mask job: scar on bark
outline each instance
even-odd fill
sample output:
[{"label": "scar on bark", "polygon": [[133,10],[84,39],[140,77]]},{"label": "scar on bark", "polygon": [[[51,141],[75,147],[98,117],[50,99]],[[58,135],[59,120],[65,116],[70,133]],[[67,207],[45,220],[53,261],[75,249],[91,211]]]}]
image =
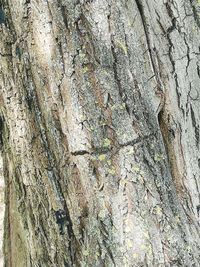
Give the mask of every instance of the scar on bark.
[{"label": "scar on bark", "polygon": [[177,192],[177,193],[181,198],[183,191],[183,187],[181,174],[178,167],[178,163],[177,160],[179,160],[176,155],[174,146],[175,140],[176,135],[173,129],[171,129],[170,122],[170,116],[165,109],[164,105],[158,114],[158,121],[166,152],[170,169],[170,172],[172,177],[174,181]]}]

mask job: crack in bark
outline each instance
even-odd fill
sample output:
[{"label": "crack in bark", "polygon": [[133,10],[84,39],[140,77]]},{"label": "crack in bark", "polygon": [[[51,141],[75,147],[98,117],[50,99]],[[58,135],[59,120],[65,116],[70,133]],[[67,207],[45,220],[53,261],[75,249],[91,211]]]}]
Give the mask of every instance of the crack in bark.
[{"label": "crack in bark", "polygon": [[196,146],[199,147],[200,137],[199,126],[197,126],[197,123],[195,118],[195,114],[193,110],[192,105],[190,106],[191,112],[191,114],[192,124],[195,130],[195,136],[196,142]]},{"label": "crack in bark", "polygon": [[144,31],[147,43],[147,46],[150,58],[150,63],[152,67],[153,71],[153,72],[155,75],[157,83],[159,90],[163,91],[162,88],[162,84],[159,76],[160,76],[155,63],[153,54],[152,49],[151,43],[148,30],[148,26],[146,20],[144,12],[144,7],[143,9],[142,1],[140,0],[135,0],[137,6],[141,19],[143,26]]},{"label": "crack in bark", "polygon": [[174,31],[176,29],[177,29],[176,23],[176,19],[173,14],[173,12],[169,4],[170,3],[167,3],[165,4],[166,8],[169,18],[171,18],[172,25],[167,29],[167,33],[166,36],[168,40],[169,46],[169,58],[171,62],[172,66],[172,74],[175,74],[175,62],[173,58],[173,50],[172,50],[174,47],[173,43],[170,37],[170,33]]},{"label": "crack in bark", "polygon": [[115,44],[113,38],[111,38],[111,49],[113,57],[113,66],[114,78],[117,84],[119,91],[120,96],[122,97],[123,93],[123,92],[120,80],[118,76],[117,69],[117,56],[115,52]]},{"label": "crack in bark", "polygon": [[0,113],[0,151],[4,150],[3,149],[3,137],[4,123],[4,119],[2,115]]},{"label": "crack in bark", "polygon": [[[74,156],[94,155],[100,155],[100,154],[112,152],[112,146],[110,146],[110,148],[101,147],[97,148],[94,148],[93,151],[82,150],[71,152],[71,155]],[[122,148],[130,146],[133,146],[155,135],[155,132],[153,132],[149,134],[144,136],[141,136],[137,138],[126,143],[120,144],[117,145],[119,146],[115,146],[115,153],[116,153]]]},{"label": "crack in bark", "polygon": [[86,155],[90,155],[92,154],[88,151],[84,150],[81,150],[77,151],[71,152],[71,155],[75,156]]},{"label": "crack in bark", "polygon": [[188,70],[191,59],[190,58],[190,48],[187,42],[186,35],[186,33],[184,33],[184,41],[187,48],[187,56],[186,54],[187,59],[186,72],[187,77],[188,75]]}]

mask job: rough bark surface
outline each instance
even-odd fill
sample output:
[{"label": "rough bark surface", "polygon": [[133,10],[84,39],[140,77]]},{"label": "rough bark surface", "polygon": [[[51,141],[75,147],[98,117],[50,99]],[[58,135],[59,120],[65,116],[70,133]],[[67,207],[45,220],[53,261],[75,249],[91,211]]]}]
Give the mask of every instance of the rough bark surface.
[{"label": "rough bark surface", "polygon": [[2,157],[0,153],[0,266],[3,266],[3,262],[4,258],[3,253],[3,243],[4,225],[5,208],[4,197],[5,185],[3,173],[3,166]]},{"label": "rough bark surface", "polygon": [[35,266],[92,266],[199,266],[200,258],[199,220],[198,215],[200,208],[200,156],[199,151],[200,135],[199,131],[200,113],[199,103],[200,91],[200,43],[200,1],[192,0],[20,0],[0,0],[0,136],[6,191],[6,207],[4,244],[5,266]]}]

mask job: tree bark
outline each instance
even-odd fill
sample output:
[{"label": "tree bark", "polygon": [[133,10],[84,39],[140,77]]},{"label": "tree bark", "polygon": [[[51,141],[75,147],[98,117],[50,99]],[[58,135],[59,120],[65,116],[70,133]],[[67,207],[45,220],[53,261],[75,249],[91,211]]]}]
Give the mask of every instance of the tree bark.
[{"label": "tree bark", "polygon": [[199,266],[200,258],[199,217],[200,205],[200,174],[199,133],[200,111],[199,105],[200,89],[200,49],[199,45],[200,33],[200,2],[193,0],[100,0],[45,0],[0,0],[0,139],[6,188],[5,192],[4,267],[41,266],[98,266]]}]

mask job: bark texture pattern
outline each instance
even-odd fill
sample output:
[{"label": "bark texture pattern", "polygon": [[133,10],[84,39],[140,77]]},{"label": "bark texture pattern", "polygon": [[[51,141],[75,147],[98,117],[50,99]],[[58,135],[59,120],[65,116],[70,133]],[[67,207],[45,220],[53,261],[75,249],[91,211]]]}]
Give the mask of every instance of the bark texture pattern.
[{"label": "bark texture pattern", "polygon": [[57,1],[21,0],[0,0],[0,138],[3,160],[6,191],[5,244],[5,266],[92,266],[199,266],[200,258],[199,219],[200,157],[199,150],[200,136],[199,132],[200,112],[199,104],[200,90],[200,48],[199,44],[200,34],[200,2],[191,0],[61,0]]}]

